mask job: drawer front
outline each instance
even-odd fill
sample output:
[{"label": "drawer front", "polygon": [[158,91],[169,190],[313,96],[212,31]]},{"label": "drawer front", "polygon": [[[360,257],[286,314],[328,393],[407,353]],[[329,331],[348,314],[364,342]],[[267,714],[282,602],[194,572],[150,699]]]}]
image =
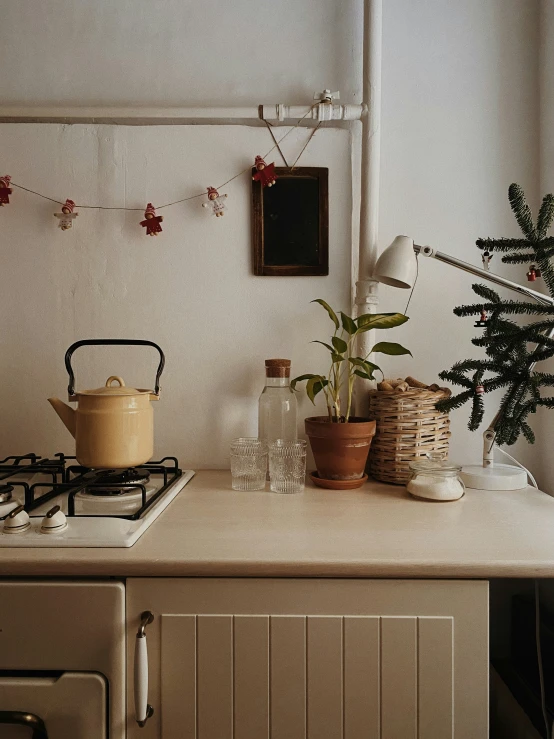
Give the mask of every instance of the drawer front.
[{"label": "drawer front", "polygon": [[0,677],[0,738],[5,739],[67,739],[107,739],[106,729],[108,720],[107,709],[107,685],[105,679],[99,674],[66,672],[58,677]]},{"label": "drawer front", "polygon": [[140,611],[151,610],[156,618],[148,628],[149,700],[156,710],[144,729],[135,729],[130,699],[130,737],[196,739],[452,739],[486,739],[488,728],[488,588],[483,582],[283,580],[214,579],[204,580],[145,580],[128,580],[128,631],[135,635]]}]

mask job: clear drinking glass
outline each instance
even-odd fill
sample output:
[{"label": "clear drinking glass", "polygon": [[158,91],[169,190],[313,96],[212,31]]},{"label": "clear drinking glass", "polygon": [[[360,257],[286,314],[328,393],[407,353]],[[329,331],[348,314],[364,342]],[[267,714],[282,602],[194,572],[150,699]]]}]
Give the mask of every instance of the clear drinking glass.
[{"label": "clear drinking glass", "polygon": [[279,439],[269,444],[269,459],[270,491],[284,493],[299,493],[304,491],[306,467],[306,453],[307,443],[303,440],[290,441]]},{"label": "clear drinking glass", "polygon": [[261,490],[265,488],[268,459],[268,450],[266,441],[256,438],[237,438],[232,441],[230,447],[230,453],[232,484],[233,490],[246,491]]}]

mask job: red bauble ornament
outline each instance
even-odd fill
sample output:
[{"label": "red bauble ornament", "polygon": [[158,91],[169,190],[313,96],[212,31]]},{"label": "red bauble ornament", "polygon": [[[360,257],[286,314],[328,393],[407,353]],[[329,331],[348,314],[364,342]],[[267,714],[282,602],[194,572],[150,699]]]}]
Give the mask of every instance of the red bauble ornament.
[{"label": "red bauble ornament", "polygon": [[475,391],[476,395],[481,395],[485,393],[485,389],[483,385],[481,384],[480,384],[475,387]]},{"label": "red bauble ornament", "polygon": [[536,281],[537,277],[537,276],[541,276],[539,271],[539,275],[537,275],[537,271],[535,266],[536,265],[532,264],[529,269],[526,275],[528,281]]}]

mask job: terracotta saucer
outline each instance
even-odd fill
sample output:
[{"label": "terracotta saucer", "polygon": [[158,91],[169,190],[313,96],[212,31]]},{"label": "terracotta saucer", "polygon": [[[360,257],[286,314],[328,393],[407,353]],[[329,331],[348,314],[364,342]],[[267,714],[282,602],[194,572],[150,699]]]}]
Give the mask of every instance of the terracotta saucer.
[{"label": "terracotta saucer", "polygon": [[322,478],[321,479],[316,471],[310,473],[310,478],[316,486],[323,488],[338,490],[347,490],[359,488],[367,481],[369,475],[365,474],[362,478],[351,480],[331,480]]}]

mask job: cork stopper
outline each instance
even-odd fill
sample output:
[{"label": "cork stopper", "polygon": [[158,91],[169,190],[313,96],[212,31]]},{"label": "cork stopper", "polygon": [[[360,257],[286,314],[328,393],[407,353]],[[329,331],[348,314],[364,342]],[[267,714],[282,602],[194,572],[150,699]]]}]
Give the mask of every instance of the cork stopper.
[{"label": "cork stopper", "polygon": [[266,377],[281,378],[286,378],[290,377],[291,360],[277,358],[275,359],[265,359]]}]

